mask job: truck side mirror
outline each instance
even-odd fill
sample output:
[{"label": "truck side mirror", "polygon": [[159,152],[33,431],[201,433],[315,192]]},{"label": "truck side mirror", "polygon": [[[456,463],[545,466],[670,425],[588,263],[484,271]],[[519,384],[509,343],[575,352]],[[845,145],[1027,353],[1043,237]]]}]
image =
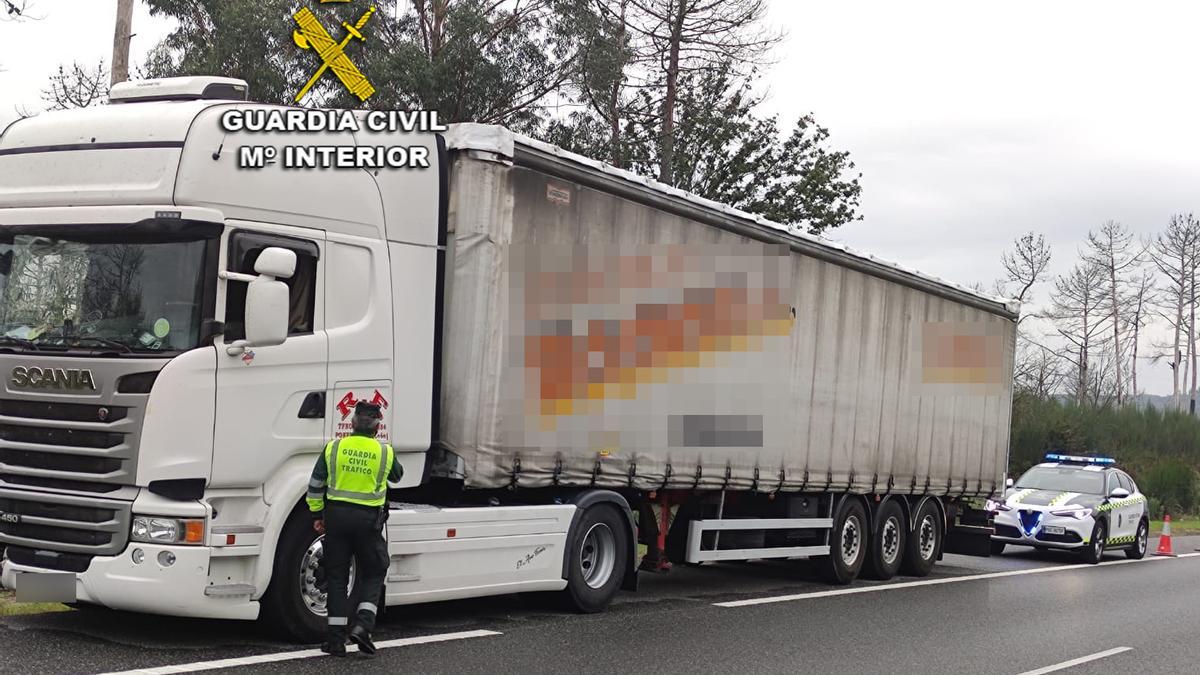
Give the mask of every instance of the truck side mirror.
[{"label": "truck side mirror", "polygon": [[236,341],[227,347],[227,354],[238,355],[248,347],[271,346],[283,343],[287,337],[290,308],[290,296],[287,284],[277,279],[289,278],[295,273],[296,255],[294,251],[279,247],[269,247],[261,251],[254,265],[257,276],[226,272],[221,273],[223,277],[235,281],[243,281],[248,283],[245,300],[245,339]]},{"label": "truck side mirror", "polygon": [[1013,487],[1014,483],[1014,481],[1011,477],[1006,479],[1006,487],[1009,488]]},{"label": "truck side mirror", "polygon": [[283,282],[267,276],[261,276],[248,284],[246,299],[245,328],[246,340],[250,346],[271,346],[281,344],[286,340],[290,307],[288,286]]}]

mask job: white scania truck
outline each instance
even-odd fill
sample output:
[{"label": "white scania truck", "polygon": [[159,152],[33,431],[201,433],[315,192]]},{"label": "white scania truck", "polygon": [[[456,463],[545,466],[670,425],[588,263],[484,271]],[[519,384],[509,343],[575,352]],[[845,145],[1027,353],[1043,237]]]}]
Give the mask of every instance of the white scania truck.
[{"label": "white scania truck", "polygon": [[[125,610],[183,616],[267,621],[295,640],[311,640],[324,628],[321,546],[303,504],[310,469],[326,439],[344,434],[354,401],[367,399],[385,407],[384,435],[404,464],[403,482],[390,487],[386,605],[522,592],[555,592],[580,611],[601,611],[620,589],[636,589],[639,570],[726,560],[815,557],[832,581],[926,574],[945,550],[987,555],[992,523],[977,502],[1002,491],[1007,462],[1016,307],[492,126],[462,124],[438,133],[227,133],[219,120],[230,109],[275,109],[247,101],[245,82],[223,78],[181,78],[117,85],[107,106],[42,114],[10,125],[0,140],[0,580],[22,597],[49,596]],[[426,147],[429,168],[335,169],[240,168],[239,147],[340,146]]]}]

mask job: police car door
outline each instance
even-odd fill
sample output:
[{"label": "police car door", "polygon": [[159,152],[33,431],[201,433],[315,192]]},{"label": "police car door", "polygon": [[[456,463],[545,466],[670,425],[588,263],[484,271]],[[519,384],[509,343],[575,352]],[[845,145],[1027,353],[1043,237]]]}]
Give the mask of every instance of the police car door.
[{"label": "police car door", "polygon": [[1121,471],[1116,471],[1119,485],[1131,494],[1126,499],[1128,503],[1119,509],[1122,513],[1123,535],[1131,540],[1136,534],[1137,527],[1145,510],[1145,501],[1135,499],[1138,495],[1136,486],[1129,475]]},{"label": "police car door", "polygon": [[1108,536],[1109,540],[1117,540],[1113,543],[1120,543],[1125,537],[1130,537],[1135,533],[1136,523],[1130,524],[1129,507],[1125,502],[1128,497],[1112,497],[1113,491],[1119,487],[1125,487],[1120,484],[1116,470],[1106,472],[1105,493],[1110,505],[1109,528]]},{"label": "police car door", "polygon": [[253,265],[259,253],[269,247],[281,247],[296,252],[296,269],[288,282],[290,305],[288,336],[283,344],[229,351],[227,347],[244,334],[246,282],[226,280],[224,298],[225,335],[217,341],[217,391],[212,482],[243,486],[263,485],[292,455],[317,452],[322,446],[329,403],[326,396],[328,347],[324,323],[324,265],[325,235],[321,230],[229,220],[223,255],[224,270],[254,275]]}]

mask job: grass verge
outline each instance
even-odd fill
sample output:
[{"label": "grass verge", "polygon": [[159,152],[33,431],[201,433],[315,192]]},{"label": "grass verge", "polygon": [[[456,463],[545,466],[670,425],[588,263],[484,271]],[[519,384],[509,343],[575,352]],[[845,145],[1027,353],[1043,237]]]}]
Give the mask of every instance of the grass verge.
[{"label": "grass verge", "polygon": [[[1176,536],[1195,535],[1200,534],[1200,517],[1181,517],[1177,519],[1173,517],[1171,523],[1171,532],[1172,536]],[[1159,520],[1155,520],[1150,522],[1150,535],[1157,536],[1161,534],[1163,521]]]},{"label": "grass verge", "polygon": [[72,611],[68,606],[58,603],[16,603],[14,591],[0,590],[0,617],[36,614],[53,612]]}]

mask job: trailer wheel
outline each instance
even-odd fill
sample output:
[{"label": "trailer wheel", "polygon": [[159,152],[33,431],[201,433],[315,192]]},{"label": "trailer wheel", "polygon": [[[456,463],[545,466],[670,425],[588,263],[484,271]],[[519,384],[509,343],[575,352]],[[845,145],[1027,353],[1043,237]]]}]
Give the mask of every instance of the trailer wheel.
[{"label": "trailer wheel", "polygon": [[849,498],[842,503],[833,521],[833,527],[830,532],[830,555],[818,558],[822,571],[822,576],[831,583],[842,585],[849,584],[859,575],[865,560],[869,536],[866,526],[867,521],[865,509],[857,499]]},{"label": "trailer wheel", "polygon": [[901,572],[908,576],[925,577],[931,572],[942,546],[944,531],[944,525],[936,505],[930,500],[926,500],[917,512],[914,529],[910,534],[901,568]]},{"label": "trailer wheel", "polygon": [[880,507],[876,515],[874,531],[870,541],[864,571],[869,578],[880,580],[888,580],[895,576],[899,570],[905,552],[908,533],[908,529],[901,506],[894,500],[885,503]]},{"label": "trailer wheel", "polygon": [[[326,631],[326,591],[320,562],[323,556],[323,537],[313,530],[310,516],[298,510],[285,524],[277,548],[271,582],[261,601],[260,620],[271,633],[284,640],[300,643],[312,643],[322,640]],[[352,561],[349,588],[353,588],[355,567]]]},{"label": "trailer wheel", "polygon": [[604,610],[619,591],[627,562],[631,554],[627,533],[628,525],[616,509],[606,504],[597,504],[584,511],[568,535],[566,555],[568,559],[567,587],[561,592],[561,598],[568,608],[585,613],[594,613]]}]

